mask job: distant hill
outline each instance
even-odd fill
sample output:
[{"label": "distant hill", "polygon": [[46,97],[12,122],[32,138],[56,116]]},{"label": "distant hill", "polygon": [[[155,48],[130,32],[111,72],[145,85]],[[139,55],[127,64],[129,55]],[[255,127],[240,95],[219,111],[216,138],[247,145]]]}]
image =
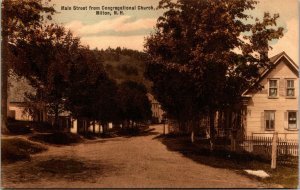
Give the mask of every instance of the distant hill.
[{"label": "distant hill", "polygon": [[[146,54],[145,53],[134,50],[118,48],[114,49],[109,48],[105,50],[93,50],[97,53],[99,53],[103,60],[103,64],[105,69],[109,76],[113,79],[118,83],[128,80],[139,82],[145,85],[149,92],[151,88],[151,82],[145,79],[144,75],[145,67]],[[28,81],[23,77],[19,77],[12,72],[11,72],[8,80],[9,82],[9,98],[8,96],[10,102],[24,102],[25,93],[35,93],[34,88],[30,86]]]},{"label": "distant hill", "polygon": [[117,81],[117,83],[120,83],[126,80],[129,80],[142,83],[146,86],[149,91],[151,87],[151,83],[148,79],[147,81],[144,76],[145,66],[146,57],[147,57],[145,53],[134,50],[122,48],[124,49],[118,48],[115,49],[109,48],[105,50],[100,50],[100,52],[104,62],[104,67],[107,72],[111,78]]}]

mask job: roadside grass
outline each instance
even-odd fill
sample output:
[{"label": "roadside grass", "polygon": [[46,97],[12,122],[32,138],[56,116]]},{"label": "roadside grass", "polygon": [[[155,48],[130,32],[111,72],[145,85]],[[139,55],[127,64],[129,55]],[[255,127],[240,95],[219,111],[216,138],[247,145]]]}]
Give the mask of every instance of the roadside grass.
[{"label": "roadside grass", "polygon": [[[169,135],[164,137],[163,136],[157,137],[161,142],[166,145],[169,150],[179,152],[183,155],[199,163],[207,165],[218,168],[224,168],[233,170],[241,174],[246,175],[251,178],[256,179],[270,185],[275,184],[281,185],[285,188],[298,188],[298,169],[297,165],[292,166],[278,165],[276,169],[271,169],[270,165],[270,161],[264,159],[259,157],[248,154],[239,154],[232,152],[221,150],[210,151],[210,150],[199,146],[199,145],[191,143],[189,138],[186,136],[182,137]],[[263,170],[271,176],[267,178],[261,178],[248,174],[243,170],[247,169],[254,170]]]},{"label": "roadside grass", "polygon": [[49,144],[60,145],[69,145],[77,143],[82,142],[83,139],[77,134],[62,132],[57,132],[53,133],[41,134],[36,134],[28,138],[31,140]]},{"label": "roadside grass", "polygon": [[47,148],[41,145],[37,144],[21,138],[11,138],[7,139],[1,139],[1,161],[4,163],[10,163],[22,160],[30,160],[30,154],[34,154],[47,150]]}]

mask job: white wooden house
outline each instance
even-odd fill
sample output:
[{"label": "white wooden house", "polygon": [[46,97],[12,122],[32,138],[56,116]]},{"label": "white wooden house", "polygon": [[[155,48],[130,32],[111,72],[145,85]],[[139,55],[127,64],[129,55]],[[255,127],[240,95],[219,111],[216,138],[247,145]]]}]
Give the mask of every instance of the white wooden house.
[{"label": "white wooden house", "polygon": [[[26,102],[25,97],[25,93],[35,93],[35,89],[31,86],[30,86],[28,81],[23,77],[19,77],[15,74],[11,73],[8,80],[9,81],[8,102],[8,117],[11,119],[27,121],[39,121],[48,122],[52,125],[54,123],[54,119],[53,115],[47,113],[47,112],[46,108],[40,108],[34,115],[34,116],[29,114],[26,110],[28,108],[28,104]],[[59,113],[59,125],[63,128],[69,128],[71,124],[71,119],[70,114],[69,112]]]},{"label": "white wooden house", "polygon": [[246,101],[246,115],[244,124],[245,124],[244,128],[246,135],[265,136],[272,136],[275,131],[279,133],[279,138],[298,139],[299,121],[298,103],[299,89],[299,66],[284,52],[271,57],[270,60],[273,64],[273,67],[264,71],[260,80],[258,81],[264,88],[260,91],[255,91],[250,89],[244,92],[243,96]]},{"label": "white wooden house", "polygon": [[157,121],[155,122],[161,123],[163,118],[164,111],[161,108],[161,107],[160,103],[156,100],[152,94],[148,93],[147,96],[149,100],[151,103],[152,118],[155,120]]}]

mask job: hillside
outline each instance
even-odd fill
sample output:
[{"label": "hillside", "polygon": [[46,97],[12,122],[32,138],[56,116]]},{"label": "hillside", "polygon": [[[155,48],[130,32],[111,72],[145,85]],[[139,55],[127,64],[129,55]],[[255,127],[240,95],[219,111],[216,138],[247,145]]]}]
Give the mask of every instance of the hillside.
[{"label": "hillside", "polygon": [[126,80],[129,80],[138,82],[142,83],[146,86],[149,91],[151,87],[151,82],[144,77],[146,55],[145,53],[134,50],[117,48],[115,49],[108,48],[108,49],[100,51],[104,62],[104,67],[107,72],[111,78],[117,81],[117,83],[120,83]]},{"label": "hillside", "polygon": [[[145,85],[149,92],[151,88],[151,82],[145,79],[144,75],[145,67],[146,54],[135,50],[117,48],[115,49],[109,48],[105,50],[95,50],[102,58],[104,67],[110,78],[114,79],[118,83],[128,80],[139,82]],[[34,93],[34,88],[30,86],[28,81],[23,77],[19,77],[11,71],[8,81],[9,81],[9,102],[24,102],[24,93]]]}]

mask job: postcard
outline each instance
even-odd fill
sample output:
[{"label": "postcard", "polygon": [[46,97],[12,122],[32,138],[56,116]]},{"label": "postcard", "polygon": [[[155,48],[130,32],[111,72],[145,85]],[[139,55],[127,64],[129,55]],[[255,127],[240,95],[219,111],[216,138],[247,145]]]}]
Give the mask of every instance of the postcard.
[{"label": "postcard", "polygon": [[298,188],[299,93],[299,5],[297,0],[282,1],[278,0],[76,0],[2,0],[1,17],[1,188],[8,188],[294,188]]}]

